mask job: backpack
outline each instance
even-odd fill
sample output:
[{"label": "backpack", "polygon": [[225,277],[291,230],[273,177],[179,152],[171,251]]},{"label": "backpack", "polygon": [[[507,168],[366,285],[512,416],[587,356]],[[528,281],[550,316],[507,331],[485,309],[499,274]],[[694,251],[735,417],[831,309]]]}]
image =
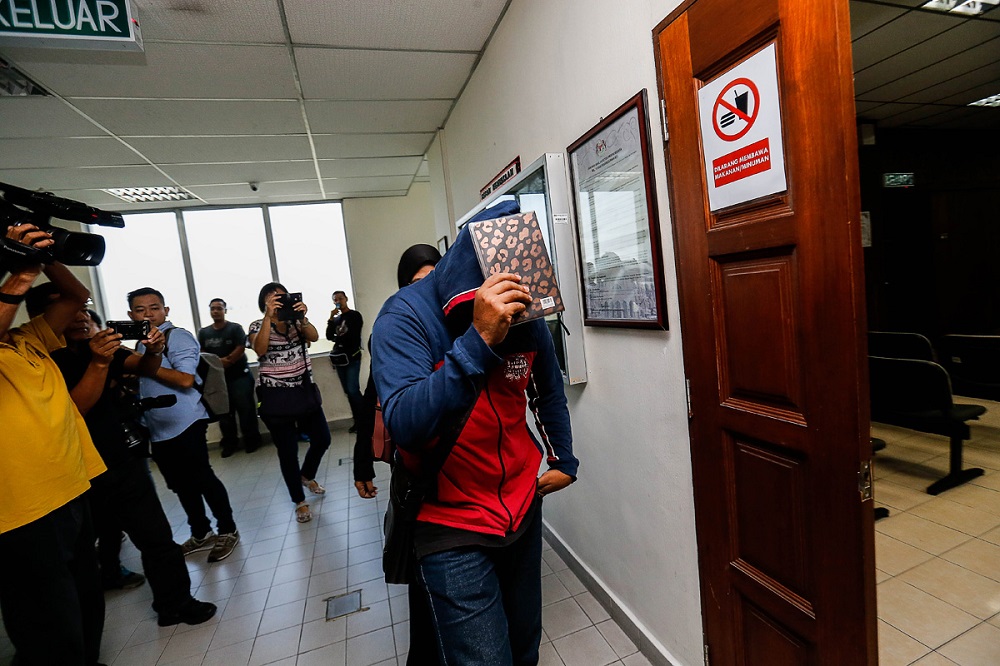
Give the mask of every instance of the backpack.
[{"label": "backpack", "polygon": [[[217,355],[207,352],[200,352],[199,362],[195,373],[201,382],[195,381],[195,388],[201,395],[201,402],[208,412],[210,422],[218,421],[220,417],[228,414],[230,410],[230,404],[224,366]],[[167,355],[167,346],[170,334],[174,328],[164,331],[165,343],[163,354]]]}]

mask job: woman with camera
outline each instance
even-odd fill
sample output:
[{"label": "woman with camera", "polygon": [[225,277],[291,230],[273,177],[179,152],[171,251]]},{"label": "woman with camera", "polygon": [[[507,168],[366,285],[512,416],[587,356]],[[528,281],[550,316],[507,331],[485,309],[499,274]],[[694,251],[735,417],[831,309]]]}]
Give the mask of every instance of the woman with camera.
[{"label": "woman with camera", "polygon": [[[306,317],[308,309],[300,294],[289,294],[283,285],[274,282],[264,285],[259,294],[258,305],[265,317],[250,324],[248,340],[258,356],[259,368],[257,395],[260,403],[259,414],[270,432],[278,454],[281,471],[295,507],[295,519],[301,523],[311,521],[312,515],[302,488],[308,488],[313,494],[322,494],[326,491],[315,479],[322,457],[330,445],[331,437],[323,409],[320,391],[313,381],[311,363],[305,345],[318,340],[318,331]],[[298,453],[299,432],[308,434],[310,443],[304,462],[300,468]]]}]

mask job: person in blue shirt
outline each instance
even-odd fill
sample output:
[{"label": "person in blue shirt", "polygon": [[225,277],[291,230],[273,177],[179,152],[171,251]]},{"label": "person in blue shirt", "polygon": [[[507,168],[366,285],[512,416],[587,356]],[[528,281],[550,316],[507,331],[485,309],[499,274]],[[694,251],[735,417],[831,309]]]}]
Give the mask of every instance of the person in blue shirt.
[{"label": "person in blue shirt", "polygon": [[[209,413],[201,402],[201,394],[196,387],[200,345],[191,332],[174,326],[167,319],[169,312],[162,293],[148,286],[128,293],[129,315],[133,321],[148,321],[165,335],[166,343],[161,364],[154,377],[140,377],[140,398],[173,395],[178,399],[175,406],[148,411],[144,416],[145,425],[150,431],[151,453],[168,486],[178,497],[187,515],[192,536],[181,545],[185,555],[210,549],[209,562],[221,561],[232,553],[240,540],[226,488],[214,473],[209,461],[206,437]],[[204,503],[208,504],[217,522],[218,535],[212,531],[210,522],[205,512]],[[145,351],[141,342],[136,350]]]}]

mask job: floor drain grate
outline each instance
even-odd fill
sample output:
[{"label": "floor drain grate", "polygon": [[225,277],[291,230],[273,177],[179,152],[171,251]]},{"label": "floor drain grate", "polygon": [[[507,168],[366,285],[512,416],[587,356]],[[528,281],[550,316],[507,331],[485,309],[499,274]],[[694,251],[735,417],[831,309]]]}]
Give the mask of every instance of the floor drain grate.
[{"label": "floor drain grate", "polygon": [[361,591],[357,590],[325,599],[327,604],[326,617],[327,621],[352,614],[369,610],[367,607],[362,607],[361,602]]},{"label": "floor drain grate", "polygon": [[345,465],[353,463],[353,459],[349,457],[343,457],[338,460],[338,466],[342,466]]}]

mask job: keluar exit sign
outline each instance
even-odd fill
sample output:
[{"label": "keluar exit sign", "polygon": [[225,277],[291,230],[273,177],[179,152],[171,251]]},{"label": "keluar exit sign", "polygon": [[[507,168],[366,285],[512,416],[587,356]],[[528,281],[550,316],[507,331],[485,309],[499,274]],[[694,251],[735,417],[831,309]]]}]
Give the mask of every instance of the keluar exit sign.
[{"label": "keluar exit sign", "polygon": [[38,47],[45,48],[73,48],[142,51],[142,44],[137,15],[129,0],[0,0],[0,46]]}]

